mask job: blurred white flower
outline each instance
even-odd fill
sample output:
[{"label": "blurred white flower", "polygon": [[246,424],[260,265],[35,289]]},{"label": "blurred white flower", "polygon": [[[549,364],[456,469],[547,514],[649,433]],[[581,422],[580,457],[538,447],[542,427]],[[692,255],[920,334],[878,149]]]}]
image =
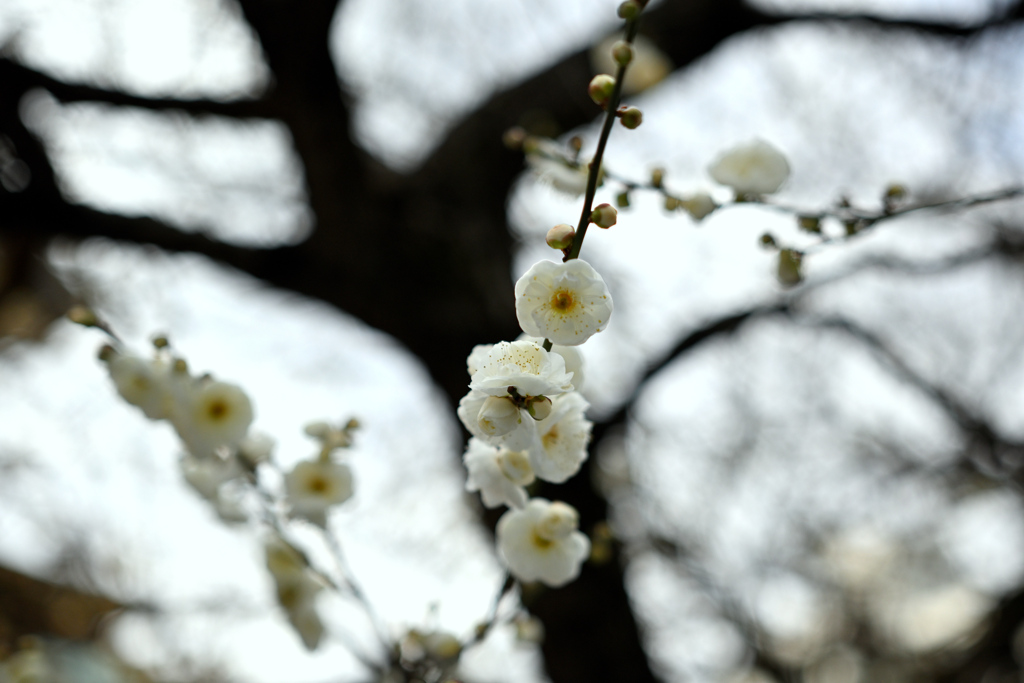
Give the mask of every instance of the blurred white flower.
[{"label": "blurred white flower", "polygon": [[731,188],[739,195],[748,195],[769,194],[778,190],[788,177],[790,172],[789,164],[781,152],[766,142],[756,139],[750,142],[733,147],[722,154],[709,166],[708,171],[711,177],[718,182]]},{"label": "blurred white flower", "polygon": [[241,476],[242,471],[236,459],[232,457],[224,458],[216,454],[204,458],[197,457],[189,453],[184,456],[180,463],[186,482],[206,500],[216,503],[219,497],[219,490],[222,484]]},{"label": "blurred white flower", "polygon": [[689,197],[679,200],[679,206],[688,213],[693,220],[698,222],[718,208],[718,206],[708,192],[698,191]]},{"label": "blurred white flower", "polygon": [[515,508],[523,508],[528,500],[524,487],[535,480],[528,456],[525,452],[493,447],[476,438],[471,438],[463,459],[469,474],[465,490],[472,491],[479,491],[484,505],[490,508],[506,505]]},{"label": "blurred white flower", "polygon": [[509,396],[509,386],[514,386],[520,396],[552,396],[573,390],[572,377],[566,373],[564,359],[559,355],[551,354],[535,343],[526,341],[501,342],[491,347],[473,375],[470,385],[471,389],[492,396]]},{"label": "blurred white flower", "polygon": [[107,362],[109,372],[118,392],[127,402],[140,408],[148,418],[155,420],[169,418],[171,405],[169,387],[170,364],[160,359],[146,360],[130,354],[114,353]]},{"label": "blurred white flower", "polygon": [[326,525],[326,513],[329,508],[344,502],[353,495],[353,479],[351,470],[347,465],[323,460],[299,462],[285,477],[286,495],[294,513],[322,527]]},{"label": "blurred white flower", "polygon": [[238,454],[250,467],[254,467],[259,464],[269,460],[275,444],[274,438],[264,433],[257,432],[247,434],[241,441],[238,446]]},{"label": "blurred white flower", "polygon": [[550,416],[537,423],[538,443],[529,451],[532,468],[538,478],[554,483],[562,483],[577,473],[588,455],[587,449],[593,424],[583,416],[590,404],[580,394],[573,392],[555,397]]},{"label": "blurred white flower", "polygon": [[612,299],[605,282],[591,265],[577,258],[560,264],[544,260],[533,265],[516,283],[515,290],[517,319],[526,334],[547,339],[560,345],[575,346],[583,343],[594,334],[604,329],[613,310]]},{"label": "blurred white flower", "polygon": [[561,147],[551,140],[540,138],[535,138],[527,151],[526,161],[540,181],[550,184],[556,189],[574,197],[582,196],[586,190],[589,172],[589,163],[574,164],[567,159]]},{"label": "blurred white flower", "polygon": [[323,626],[315,608],[315,600],[323,585],[310,570],[304,556],[292,546],[278,536],[273,536],[266,542],[265,547],[267,566],[275,581],[276,592],[279,603],[286,613],[289,621],[296,630],[307,649],[312,650],[318,646],[323,634]]},{"label": "blurred white flower", "polygon": [[253,410],[250,400],[241,388],[235,385],[213,380],[202,380],[193,383],[184,391],[179,404],[173,412],[172,421],[180,437],[192,454],[200,458],[212,455],[216,449],[222,446],[236,447],[245,436],[253,419]]},{"label": "blurred white flower", "polygon": [[502,436],[511,432],[519,426],[522,420],[520,408],[508,397],[487,396],[483,402],[477,416],[477,420],[480,430],[488,436]]},{"label": "blurred white flower", "polygon": [[586,536],[577,530],[578,514],[574,508],[562,502],[552,502],[535,497],[529,501],[525,508],[508,510],[499,520],[496,531],[499,550],[513,576],[524,582],[539,580],[550,586],[556,587],[564,585],[578,576],[582,563],[589,555],[590,543]]}]

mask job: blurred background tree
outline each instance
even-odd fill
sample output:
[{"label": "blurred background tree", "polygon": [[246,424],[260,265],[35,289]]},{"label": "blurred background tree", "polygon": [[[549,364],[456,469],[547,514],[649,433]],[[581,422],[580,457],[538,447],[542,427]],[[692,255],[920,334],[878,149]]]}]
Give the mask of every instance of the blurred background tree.
[{"label": "blurred background tree", "polygon": [[[158,10],[130,1],[51,2],[0,7],[6,41],[0,68],[0,334],[4,335],[0,445],[8,486],[32,490],[32,468],[67,470],[40,454],[59,448],[34,435],[43,416],[71,434],[96,421],[83,405],[109,389],[100,377],[45,373],[74,333],[53,322],[73,300],[85,300],[122,329],[145,336],[150,321],[197,350],[219,333],[189,337],[189,300],[167,292],[191,285],[208,307],[196,316],[226,320],[219,338],[245,332],[206,361],[224,361],[244,346],[264,374],[289,344],[269,328],[292,333],[291,354],[317,343],[298,370],[286,364],[262,392],[303,395],[319,358],[358,376],[356,344],[385,343],[369,333],[342,343],[283,321],[287,307],[309,308],[329,327],[333,315],[388,335],[413,359],[386,382],[369,369],[345,410],[382,413],[450,461],[447,485],[458,487],[459,440],[450,414],[467,387],[465,359],[473,345],[517,337],[510,283],[539,255],[547,227],[574,220],[579,206],[524,172],[522,155],[501,141],[511,126],[554,137],[576,131],[592,148],[597,111],[586,95],[595,50],[615,27],[615,2],[540,3],[181,0]],[[584,530],[608,540],[577,582],[523,600],[544,625],[542,672],[553,681],[1019,681],[1024,617],[1024,533],[1020,489],[1024,434],[1022,227],[1017,203],[915,215],[807,256],[805,283],[790,289],[773,284],[773,255],[756,241],[766,229],[800,246],[793,219],[763,207],[725,208],[695,228],[683,213],[663,211],[657,194],[638,192],[612,232],[595,235],[586,255],[611,282],[617,305],[615,320],[588,357],[595,435],[585,472],[550,494],[578,507]],[[907,183],[913,202],[936,201],[1020,184],[1024,167],[1023,4],[1012,1],[663,0],[646,11],[641,31],[669,67],[629,101],[645,110],[644,127],[615,133],[607,163],[619,176],[644,181],[657,164],[679,193],[711,187],[702,170],[720,149],[752,137],[766,137],[788,154],[794,173],[781,198],[814,211],[838,198],[876,209],[889,181]],[[54,578],[55,563],[11,540],[5,561]],[[115,582],[100,587],[121,604],[162,602],[157,594]],[[391,403],[405,381],[433,411],[411,417]],[[3,503],[29,518],[54,494],[40,490]],[[102,458],[105,445],[86,441],[76,459]],[[345,674],[310,674],[312,680],[359,680],[358,664]],[[169,443],[127,445],[151,458]],[[602,190],[609,201],[622,187],[610,179]],[[388,527],[407,524],[400,507]]]}]

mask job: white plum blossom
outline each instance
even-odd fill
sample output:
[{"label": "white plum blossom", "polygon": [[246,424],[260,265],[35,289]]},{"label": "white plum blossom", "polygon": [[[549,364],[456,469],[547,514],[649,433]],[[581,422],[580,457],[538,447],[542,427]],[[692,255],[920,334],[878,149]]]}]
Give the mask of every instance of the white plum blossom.
[{"label": "white plum blossom", "polygon": [[[581,351],[575,346],[569,346],[558,344],[553,344],[550,352],[562,356],[565,364],[566,372],[572,373],[572,383],[575,391],[582,391],[585,379],[584,372],[584,360]],[[541,337],[533,337],[523,333],[517,340],[531,341],[540,345],[545,340]],[[476,353],[480,346],[474,348],[474,353]],[[470,355],[470,363],[474,356]]]},{"label": "white plum blossom", "polygon": [[709,166],[708,171],[711,177],[718,182],[731,188],[739,195],[752,195],[769,194],[777,191],[789,176],[790,168],[786,159],[780,151],[763,140],[756,139],[732,148],[722,154]]},{"label": "white plum blossom", "polygon": [[584,534],[578,531],[578,514],[574,508],[562,502],[553,502],[535,497],[522,509],[511,509],[502,516],[497,525],[496,532],[499,550],[512,575],[523,582],[540,581],[552,587],[562,586],[576,578],[579,574],[582,562],[589,556],[590,542]]},{"label": "white plum blossom", "polygon": [[242,458],[245,463],[254,468],[257,465],[269,461],[275,445],[274,439],[269,435],[258,432],[247,434],[241,441],[238,446],[238,455]]},{"label": "white plum blossom", "polygon": [[557,263],[544,260],[533,265],[516,283],[515,290],[517,319],[526,334],[547,339],[557,344],[575,346],[583,343],[594,334],[604,329],[613,310],[612,298],[604,281],[591,265],[577,258],[563,263]]},{"label": "white plum blossom", "polygon": [[564,360],[561,356],[547,352],[538,344],[526,341],[501,342],[492,346],[471,379],[470,389],[492,396],[509,396],[508,387],[513,386],[520,396],[553,396],[573,390],[572,375],[566,372]]},{"label": "white plum blossom", "polygon": [[525,506],[528,498],[524,486],[529,485],[535,479],[527,453],[494,447],[476,438],[471,438],[463,459],[469,474],[465,490],[472,491],[479,491],[484,505],[490,508],[506,505],[513,508],[521,508]]},{"label": "white plum blossom", "polygon": [[495,434],[487,423],[492,417],[485,413],[481,420],[481,413],[486,402],[490,399],[496,398],[482,392],[471,390],[460,402],[457,411],[458,416],[468,431],[474,436],[494,446],[505,446],[512,449],[521,450],[529,447],[536,442],[536,430],[535,421],[527,415],[523,415],[520,409],[516,408],[515,418],[516,423],[509,432],[502,434]]},{"label": "white plum blossom", "polygon": [[353,495],[353,479],[351,470],[346,464],[322,460],[299,462],[285,477],[285,485],[287,498],[292,507],[293,513],[322,527],[326,526],[326,513],[329,508],[344,502]]},{"label": "white plum blossom", "polygon": [[146,360],[134,355],[114,352],[107,361],[108,370],[118,392],[127,402],[140,408],[148,418],[155,420],[169,418],[171,407],[169,387],[170,364],[161,359]]},{"label": "white plum blossom", "polygon": [[555,397],[550,415],[537,423],[536,430],[538,439],[535,446],[529,450],[532,468],[538,478],[554,483],[562,483],[577,473],[587,457],[587,446],[591,436],[592,423],[583,416],[590,404],[579,394],[575,392]]},{"label": "white plum blossom", "polygon": [[243,440],[253,419],[253,409],[249,398],[239,386],[210,379],[189,383],[171,417],[172,422],[180,437],[192,454],[198,457],[209,457],[220,446],[236,447]]}]

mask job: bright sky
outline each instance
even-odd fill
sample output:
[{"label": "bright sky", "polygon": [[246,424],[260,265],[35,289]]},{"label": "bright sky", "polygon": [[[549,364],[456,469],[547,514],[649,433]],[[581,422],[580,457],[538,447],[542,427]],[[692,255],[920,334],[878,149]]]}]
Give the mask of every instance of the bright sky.
[{"label": "bright sky", "polygon": [[[996,491],[953,499],[937,476],[896,478],[882,453],[891,448],[938,472],[958,444],[950,423],[919,394],[895,381],[868,353],[845,338],[767,321],[677,363],[643,394],[626,450],[640,498],[621,501],[616,522],[626,538],[652,527],[701,545],[709,570],[729,582],[776,633],[791,636],[813,629],[829,609],[827,596],[801,574],[801,519],[851,528],[896,546],[906,537],[930,538],[953,568],[938,578],[975,596],[964,612],[1017,584],[1024,569],[1020,499]],[[459,426],[414,360],[395,344],[335,311],[276,292],[198,259],[96,242],[52,255],[61,271],[81,277],[100,294],[106,316],[143,353],[150,334],[165,331],[194,368],[245,386],[257,407],[256,427],[278,439],[278,458],[286,466],[314,452],[300,428],[308,420],[358,417],[365,426],[347,460],[357,474],[357,496],[333,519],[349,558],[378,609],[395,628],[432,623],[464,633],[483,615],[500,578],[497,562],[462,493],[464,475],[454,459]],[[353,666],[340,644],[307,656],[275,610],[253,530],[226,528],[179,479],[175,436],[117,399],[95,356],[99,336],[61,324],[46,345],[15,348],[0,358],[0,457],[25,459],[0,482],[0,560],[39,572],[73,539],[111,572],[114,595],[159,603],[173,615],[125,619],[115,639],[136,662],[158,665],[181,652],[247,681],[319,681]],[[1019,35],[998,34],[953,54],[931,40],[887,44],[883,62],[872,39],[791,26],[731,41],[696,67],[636,99],[646,118],[637,132],[614,131],[608,168],[639,180],[659,164],[674,191],[710,190],[724,200],[703,169],[730,144],[760,136],[787,152],[793,172],[781,198],[813,208],[844,192],[870,205],[889,181],[970,192],[1022,181],[1022,125],[1019,77],[1024,55]],[[365,146],[392,164],[413,165],[453,120],[499,85],[582,46],[613,24],[615,2],[507,3],[348,0],[335,22],[333,46],[342,76],[361,99],[355,126]],[[299,166],[279,126],[201,122],[83,105],[63,108],[41,96],[25,104],[54,153],[71,196],[105,209],[158,215],[183,226],[207,223],[221,239],[266,245],[300,239],[308,224]],[[667,216],[653,196],[637,196],[616,227],[588,238],[585,256],[610,282],[617,306],[610,328],[587,344],[589,398],[598,412],[612,408],[650,360],[682,333],[721,313],[778,298],[770,254],[756,245],[765,230],[798,241],[790,220],[751,206],[722,211],[696,227],[679,214]],[[140,93],[227,96],[256,91],[267,78],[252,39],[227,5],[203,0],[11,0],[0,7],[0,35],[13,36],[26,62],[68,79],[93,79]],[[1024,299],[1024,283],[1015,272],[968,267],[940,280],[865,274],[824,288],[801,303],[823,317],[839,311],[888,336],[913,365],[971,398],[1008,434],[1024,435],[1024,358],[1007,346],[1007,311]],[[649,554],[639,556],[630,576],[660,664],[681,680],[713,680],[741,657],[738,635],[679,572]],[[874,253],[932,260],[979,243],[978,222],[922,218],[883,228],[870,237],[809,260],[812,282]],[[579,204],[526,176],[514,191],[510,214],[525,243],[514,270],[551,256],[541,237],[552,224],[574,220]],[[535,681],[537,654],[500,633],[492,651],[469,658],[482,680]],[[884,3],[895,14],[927,10],[969,23],[992,2],[914,2]],[[192,610],[226,595],[260,616]],[[359,620],[350,607],[333,605],[328,622],[343,629]],[[771,619],[780,601],[793,607],[787,619]],[[854,11],[852,1],[816,5]],[[598,201],[610,201],[617,189],[609,184]]]}]

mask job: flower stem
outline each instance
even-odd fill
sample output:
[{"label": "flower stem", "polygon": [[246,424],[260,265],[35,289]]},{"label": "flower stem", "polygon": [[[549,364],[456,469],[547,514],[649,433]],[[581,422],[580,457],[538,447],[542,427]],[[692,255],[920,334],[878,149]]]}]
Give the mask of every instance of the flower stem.
[{"label": "flower stem", "polygon": [[[615,77],[615,84],[607,105],[605,119],[600,134],[596,151],[594,157],[590,163],[586,192],[583,208],[572,246],[562,262],[578,258],[589,224],[604,152],[611,129],[617,117],[616,113],[621,97],[622,86],[627,65],[619,65]],[[631,44],[636,36],[639,22],[639,17],[627,20],[624,40]]]}]

